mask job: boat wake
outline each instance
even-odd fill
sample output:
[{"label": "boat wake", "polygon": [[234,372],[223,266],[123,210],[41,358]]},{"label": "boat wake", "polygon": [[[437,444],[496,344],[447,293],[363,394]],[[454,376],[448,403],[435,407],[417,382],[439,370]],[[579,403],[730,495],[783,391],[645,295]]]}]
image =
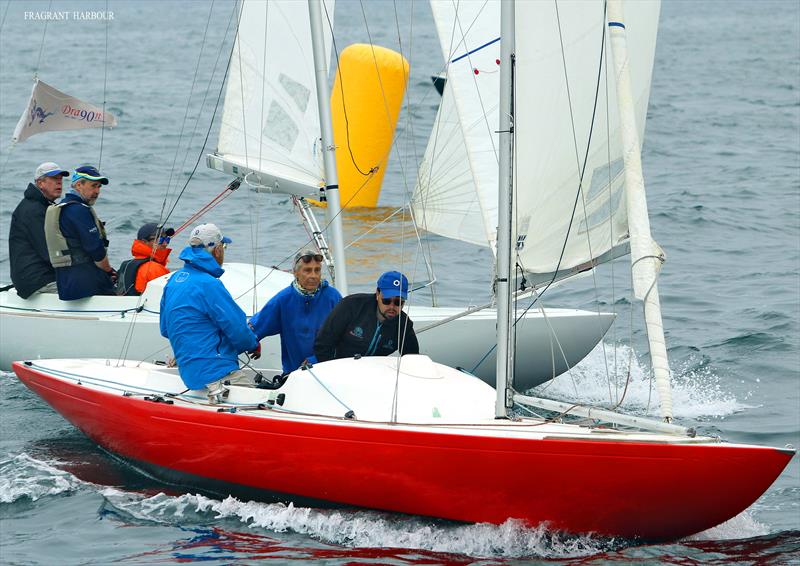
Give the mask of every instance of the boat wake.
[{"label": "boat wake", "polygon": [[[112,514],[126,524],[151,524],[189,529],[198,528],[220,529],[222,533],[245,527],[256,537],[264,537],[266,546],[274,533],[291,533],[310,537],[323,544],[352,549],[392,549],[485,558],[519,558],[528,557],[562,559],[586,557],[621,551],[631,545],[632,541],[590,536],[570,536],[550,531],[544,526],[530,528],[510,519],[501,525],[455,523],[447,521],[357,509],[319,509],[274,503],[242,501],[232,497],[220,500],[193,493],[170,495],[148,489],[146,493],[101,485],[82,480],[57,466],[67,464],[54,460],[42,461],[23,453],[0,461],[0,503],[7,504],[28,500],[37,501],[50,496],[68,497],[81,490],[90,490],[103,497],[102,514]],[[749,538],[768,534],[769,528],[756,521],[747,511],[723,524],[691,537],[685,541],[720,541]]]},{"label": "boat wake", "polygon": [[54,467],[58,462],[46,462],[38,460],[23,453],[18,455],[0,460],[0,503],[12,503],[24,499],[35,501],[47,496],[55,495],[77,491],[84,483],[72,474]]},{"label": "boat wake", "polygon": [[[658,396],[651,378],[648,361],[639,359],[635,351],[627,344],[605,344],[605,354],[601,343],[579,364],[568,373],[532,390],[534,394],[582,404],[614,406],[622,399],[619,410],[627,413],[656,415],[658,408]],[[723,380],[708,367],[690,359],[681,363],[673,363],[673,378],[672,389],[674,416],[678,419],[698,419],[721,418],[753,407],[738,400],[723,387]],[[630,380],[625,391],[629,363],[630,367]]]},{"label": "boat wake", "polygon": [[544,527],[528,528],[515,521],[508,521],[501,525],[479,524],[468,525],[424,518],[362,510],[341,509],[337,510],[318,509],[273,503],[245,502],[229,497],[221,501],[197,494],[186,494],[175,497],[161,493],[149,498],[112,488],[104,488],[101,495],[121,513],[139,521],[150,521],[162,524],[196,524],[209,525],[235,520],[253,529],[265,531],[264,535],[289,532],[309,536],[321,542],[352,548],[392,548],[483,557],[503,557],[512,558],[530,556],[553,558],[571,558],[589,556],[623,546],[615,540],[589,536],[574,537],[551,532]]}]

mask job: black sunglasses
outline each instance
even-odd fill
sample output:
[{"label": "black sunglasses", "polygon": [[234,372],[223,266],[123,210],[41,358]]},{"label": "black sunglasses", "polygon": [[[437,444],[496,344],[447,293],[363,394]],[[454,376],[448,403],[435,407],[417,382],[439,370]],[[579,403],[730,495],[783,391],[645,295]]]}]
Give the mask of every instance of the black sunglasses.
[{"label": "black sunglasses", "polygon": [[399,307],[403,306],[405,300],[399,297],[392,298],[382,298],[381,300],[382,304],[387,306],[392,305]]},{"label": "black sunglasses", "polygon": [[323,260],[323,255],[319,254],[307,254],[299,257],[296,261],[296,263],[301,261],[304,263],[310,263],[311,261],[322,262]]}]

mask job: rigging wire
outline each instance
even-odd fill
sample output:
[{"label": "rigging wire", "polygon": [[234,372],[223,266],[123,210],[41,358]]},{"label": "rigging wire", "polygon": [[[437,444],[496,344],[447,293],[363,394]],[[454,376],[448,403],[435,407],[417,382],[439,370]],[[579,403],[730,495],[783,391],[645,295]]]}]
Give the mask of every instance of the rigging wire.
[{"label": "rigging wire", "polygon": [[[42,40],[41,40],[39,52],[35,68],[34,79],[38,78],[39,70],[42,57],[49,20],[45,19],[45,24],[43,29]],[[51,12],[52,8],[53,0],[49,1],[47,12]]]},{"label": "rigging wire", "polygon": [[[232,46],[227,62],[224,75],[222,80],[212,116],[206,134],[204,141],[194,166],[190,174],[181,190],[178,194],[169,211],[166,216],[161,219],[161,224],[165,224],[173,213],[195,173],[201,160],[213,128],[214,122],[224,90],[225,80],[227,77],[233,55],[234,49]],[[238,34],[239,21],[237,19],[237,24],[236,29]],[[233,18],[234,11],[232,14],[231,19]]]},{"label": "rigging wire", "polygon": [[[98,160],[98,170],[101,166],[104,142],[104,134],[106,129],[105,125],[107,116],[106,112],[107,96],[108,57],[108,37],[109,21],[107,18],[104,23],[105,33],[105,52],[103,92],[103,98],[102,107],[103,119],[101,125],[101,132],[99,153]],[[105,12],[108,13],[108,0],[105,1]]]},{"label": "rigging wire", "polygon": [[[161,212],[162,217],[166,204],[167,200],[172,190],[172,182],[176,169],[177,160],[181,145],[187,121],[194,91],[205,46],[213,10],[215,0],[212,0],[210,6],[199,53],[186,106],[184,115],[181,123],[181,127],[173,161],[168,179],[167,186]],[[202,103],[195,123],[195,127],[190,138],[181,168],[183,170],[196,127],[202,113],[202,109],[205,102],[205,96]],[[205,90],[207,95],[208,89]]]}]

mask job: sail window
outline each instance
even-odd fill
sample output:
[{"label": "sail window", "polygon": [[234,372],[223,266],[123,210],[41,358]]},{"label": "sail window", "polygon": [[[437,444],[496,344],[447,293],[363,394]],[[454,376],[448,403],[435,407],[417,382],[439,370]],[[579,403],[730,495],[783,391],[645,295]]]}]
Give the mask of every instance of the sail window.
[{"label": "sail window", "polygon": [[299,129],[297,125],[291,117],[281,106],[277,101],[273,100],[270,105],[269,111],[262,135],[278,144],[288,150],[292,149],[299,134]]}]

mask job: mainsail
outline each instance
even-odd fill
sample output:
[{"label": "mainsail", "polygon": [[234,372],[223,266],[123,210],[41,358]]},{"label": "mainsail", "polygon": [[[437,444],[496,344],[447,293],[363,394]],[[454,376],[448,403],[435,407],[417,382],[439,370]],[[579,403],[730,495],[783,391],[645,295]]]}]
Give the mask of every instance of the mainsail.
[{"label": "mainsail", "polygon": [[[302,195],[316,194],[324,177],[322,154],[320,143],[320,119],[315,93],[315,75],[308,3],[289,0],[244,0],[241,5],[241,15],[227,80],[227,87],[216,155],[209,157],[209,166],[245,178],[248,182],[281,192]],[[329,60],[332,44],[330,27],[325,25],[325,53]],[[332,24],[334,0],[326,0],[325,7]]]}]

